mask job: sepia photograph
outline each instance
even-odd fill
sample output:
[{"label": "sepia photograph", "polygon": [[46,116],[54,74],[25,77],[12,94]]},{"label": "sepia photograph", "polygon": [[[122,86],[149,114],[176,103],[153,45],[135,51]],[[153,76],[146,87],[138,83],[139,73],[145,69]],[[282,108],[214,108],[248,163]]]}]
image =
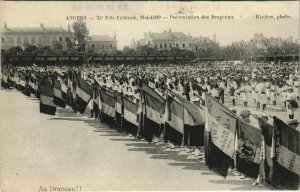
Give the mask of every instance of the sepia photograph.
[{"label": "sepia photograph", "polygon": [[300,178],[300,122],[299,21],[299,1],[139,1],[0,1],[1,72],[0,105],[0,192],[62,192],[113,191],[143,191],[264,190],[299,190]]}]

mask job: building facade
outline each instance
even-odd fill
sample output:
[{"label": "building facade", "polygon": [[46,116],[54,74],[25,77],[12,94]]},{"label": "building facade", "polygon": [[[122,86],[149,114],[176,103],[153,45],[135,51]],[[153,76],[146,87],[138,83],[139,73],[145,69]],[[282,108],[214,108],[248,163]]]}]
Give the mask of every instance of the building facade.
[{"label": "building facade", "polygon": [[116,34],[112,37],[108,35],[94,35],[88,38],[85,48],[86,52],[90,52],[98,54],[112,54],[116,53],[117,49],[117,45]]},{"label": "building facade", "polygon": [[165,31],[161,33],[157,33],[149,32],[144,34],[144,38],[139,40],[136,42],[134,42],[134,46],[130,46],[136,48],[140,46],[148,46],[154,48],[158,50],[169,50],[173,48],[177,48],[181,49],[192,50],[193,37],[189,35],[187,35],[181,32],[172,32],[170,28],[168,31]]},{"label": "building facade", "polygon": [[33,45],[37,47],[44,46],[50,46],[52,49],[54,45],[58,43],[63,50],[67,50],[67,38],[71,38],[72,34],[69,25],[68,30],[63,29],[62,27],[58,28],[54,28],[46,27],[42,24],[40,24],[40,27],[35,27],[31,28],[25,27],[8,27],[6,23],[5,22],[3,30],[2,28],[1,31],[1,48],[6,50],[10,48],[19,46],[20,47],[24,50],[28,45]]},{"label": "building facade", "polygon": [[192,45],[192,49],[195,53],[196,52],[201,49],[208,49],[210,47],[219,46],[219,44],[216,40],[216,36],[214,33],[212,41],[209,37],[203,37],[201,36],[194,38],[194,40]]},{"label": "building facade", "polygon": [[[255,33],[253,39],[250,39],[250,44],[251,44],[258,48],[263,49],[267,48],[268,47],[280,47],[285,44],[290,44],[294,42],[293,39],[294,38],[290,36],[286,38],[276,37],[272,37],[268,38],[263,35],[263,33],[258,33],[260,34]],[[295,41],[296,43],[298,42],[296,41]]]}]

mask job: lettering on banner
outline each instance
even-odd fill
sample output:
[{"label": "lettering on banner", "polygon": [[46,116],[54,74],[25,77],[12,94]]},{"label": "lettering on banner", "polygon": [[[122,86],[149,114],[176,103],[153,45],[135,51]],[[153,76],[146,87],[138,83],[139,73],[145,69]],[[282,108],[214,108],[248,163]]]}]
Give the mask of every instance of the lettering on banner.
[{"label": "lettering on banner", "polygon": [[293,170],[296,160],[296,154],[293,154],[293,155],[289,163],[288,169]]},{"label": "lettering on banner", "polygon": [[224,130],[222,134],[222,140],[221,149],[222,149],[226,148],[228,139],[229,132]]},{"label": "lettering on banner", "polygon": [[213,121],[212,120],[211,131],[211,135],[212,139],[217,139],[218,137],[218,130],[219,124]]},{"label": "lettering on banner", "polygon": [[230,130],[230,119],[228,118],[226,118],[226,122],[223,123],[224,127],[229,130]]},{"label": "lettering on banner", "polygon": [[152,119],[153,119],[153,112],[150,110],[148,110],[149,118]]},{"label": "lettering on banner", "polygon": [[208,112],[211,112],[211,110],[213,106],[212,101],[211,103],[211,99],[207,99],[207,103],[206,104]]}]

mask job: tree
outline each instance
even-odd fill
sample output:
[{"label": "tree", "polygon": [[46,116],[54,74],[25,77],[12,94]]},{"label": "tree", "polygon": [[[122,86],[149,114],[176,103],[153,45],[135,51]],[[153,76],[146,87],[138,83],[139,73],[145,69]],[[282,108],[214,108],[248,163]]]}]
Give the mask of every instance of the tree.
[{"label": "tree", "polygon": [[73,50],[74,48],[74,44],[71,39],[72,38],[67,37],[66,40],[68,50]]},{"label": "tree", "polygon": [[39,46],[38,49],[39,54],[44,55],[49,55],[51,53],[51,49],[49,45],[45,45],[47,46]]},{"label": "tree", "polygon": [[80,20],[77,21],[72,24],[72,28],[74,32],[74,37],[76,41],[77,39],[79,46],[80,44],[79,48],[81,51],[84,50],[85,46],[85,42],[88,37],[89,31],[87,28],[86,23],[84,21]]},{"label": "tree", "polygon": [[27,54],[34,55],[36,55],[38,50],[38,48],[34,45],[27,45],[25,48],[24,52]]},{"label": "tree", "polygon": [[13,47],[8,50],[8,54],[11,55],[22,55],[23,53],[23,51],[21,47],[19,46],[15,46],[17,47]]},{"label": "tree", "polygon": [[123,54],[126,55],[133,55],[135,51],[135,50],[129,47],[130,46],[125,46],[123,49]]}]

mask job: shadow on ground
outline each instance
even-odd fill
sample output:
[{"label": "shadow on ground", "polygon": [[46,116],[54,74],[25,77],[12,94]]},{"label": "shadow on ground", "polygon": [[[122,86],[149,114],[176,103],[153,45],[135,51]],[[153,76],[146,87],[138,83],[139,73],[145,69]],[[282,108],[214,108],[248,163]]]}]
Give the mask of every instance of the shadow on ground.
[{"label": "shadow on ground", "polygon": [[[147,154],[150,158],[154,160],[158,159],[171,160],[168,164],[170,166],[181,167],[181,169],[186,170],[201,171],[201,173],[204,177],[207,175],[218,175],[213,172],[211,172],[204,162],[203,162],[198,159],[188,159],[188,154],[180,155],[178,149],[177,151],[167,150],[163,147],[166,145],[158,145],[154,143],[149,143],[127,135],[126,133],[118,132],[113,126],[101,123],[102,122],[93,118],[87,118],[90,114],[86,110],[84,114],[79,114],[75,113],[70,110],[58,108],[55,116],[49,118],[49,120],[62,121],[69,121],[82,122],[88,125],[87,127],[93,129],[91,130],[101,137],[108,137],[112,141],[118,142],[119,141],[123,143],[128,147],[127,151],[134,152],[138,152]],[[251,184],[251,180],[242,180],[238,177],[232,178],[231,179],[209,180],[208,183],[235,185],[240,185],[233,190],[245,190],[249,189],[253,190],[253,188]],[[256,187],[254,190],[269,189],[275,189],[270,186],[264,186],[264,188]],[[27,99],[34,102],[38,99],[32,98]]]}]

